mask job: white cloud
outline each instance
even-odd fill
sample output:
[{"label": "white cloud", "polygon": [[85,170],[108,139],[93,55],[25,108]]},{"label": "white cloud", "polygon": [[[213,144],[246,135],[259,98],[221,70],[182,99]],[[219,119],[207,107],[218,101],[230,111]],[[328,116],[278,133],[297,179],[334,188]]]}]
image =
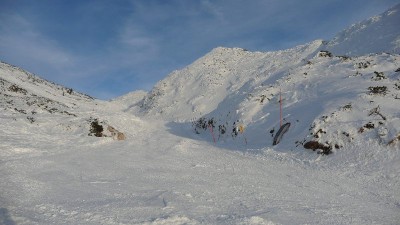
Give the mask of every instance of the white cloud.
[{"label": "white cloud", "polygon": [[154,52],[156,48],[157,42],[156,38],[152,37],[151,35],[147,34],[145,30],[141,29],[133,23],[132,22],[128,22],[128,23],[124,25],[124,27],[119,36],[119,41],[123,46],[129,48],[127,49],[135,51],[140,51],[140,53],[147,52]]},{"label": "white cloud", "polygon": [[222,23],[226,22],[225,16],[223,12],[220,7],[219,7],[208,0],[204,0],[202,1],[201,2],[202,8],[203,8],[211,14],[215,18]]},{"label": "white cloud", "polygon": [[53,40],[49,39],[36,30],[34,26],[26,19],[22,16],[17,14],[7,14],[9,15],[2,14],[0,17],[1,22],[0,27],[1,34],[0,37],[0,47],[1,51],[7,53],[6,56],[11,60],[17,60],[23,64],[30,67],[34,67],[35,64],[49,66],[53,68],[62,68],[71,65],[73,62],[74,57],[67,53]]}]

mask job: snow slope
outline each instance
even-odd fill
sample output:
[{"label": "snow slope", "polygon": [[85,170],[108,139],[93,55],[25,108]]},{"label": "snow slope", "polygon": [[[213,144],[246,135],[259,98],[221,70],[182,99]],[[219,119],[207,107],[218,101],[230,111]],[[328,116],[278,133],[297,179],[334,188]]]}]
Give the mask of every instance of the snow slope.
[{"label": "snow slope", "polygon": [[283,51],[263,53],[246,51],[241,49],[218,48],[182,70],[174,72],[159,82],[143,100],[129,109],[130,111],[143,116],[177,122],[184,126],[197,125],[196,132],[209,134],[209,128],[205,123],[212,122],[216,140],[221,142],[232,141],[233,130],[241,126],[246,129],[246,141],[256,148],[272,144],[273,135],[279,128],[279,100],[282,95],[283,118],[285,122],[290,122],[292,126],[285,142],[285,148],[290,149],[301,147],[309,141],[316,141],[332,150],[341,148],[354,142],[377,141],[384,145],[396,145],[400,132],[399,107],[400,89],[399,56],[384,53],[350,58],[342,56],[337,57],[328,52],[319,50],[324,47],[321,41],[315,42]]},{"label": "snow slope", "polygon": [[369,19],[353,25],[338,34],[328,43],[327,50],[328,50],[337,55],[358,56],[373,53],[381,53],[383,52],[400,54],[400,28],[399,30],[400,22],[400,4],[398,4],[385,12]]},{"label": "snow slope", "polygon": [[[400,224],[400,144],[398,140],[400,129],[399,99],[400,89],[400,58],[398,54],[379,53],[351,57],[335,56],[325,51],[327,46],[324,41],[315,41],[295,48],[274,52],[250,52],[243,49],[217,48],[182,70],[174,72],[157,84],[150,93],[137,92],[109,101],[100,101],[47,81],[16,67],[3,63],[0,66],[0,224],[10,225],[23,224],[233,224]],[[278,145],[272,147],[272,139],[279,127],[279,101],[282,97],[284,122],[291,122],[291,127]],[[323,155],[302,147],[311,141],[330,147],[333,154]],[[126,139],[120,142],[106,130],[109,125],[123,133]],[[104,130],[99,137],[95,137],[93,130],[100,125]],[[233,128],[245,128],[234,136]]]},{"label": "snow slope", "polygon": [[[117,111],[122,110],[125,106],[111,102],[106,102],[94,99],[89,96],[76,92],[69,88],[64,87],[42,79],[35,75],[14,66],[0,62],[0,107],[2,124],[13,124],[8,129],[4,128],[4,132],[17,133],[41,133],[44,135],[51,135],[60,138],[66,134],[71,135],[87,136],[90,132],[90,124],[95,118],[106,127],[111,124],[117,130],[119,121],[114,122],[108,118],[115,114],[108,110],[103,114],[103,109],[106,105]],[[3,146],[3,153],[11,156],[20,151],[13,149],[12,146]],[[111,136],[111,134],[105,130],[103,134]],[[17,139],[21,142],[25,141]]]},{"label": "snow slope", "polygon": [[148,95],[138,104],[141,108],[132,107],[132,111],[165,119],[175,119],[173,118],[186,119],[201,116],[214,110],[223,99],[230,95],[235,95],[241,88],[252,80],[257,79],[262,79],[272,73],[278,73],[282,71],[282,67],[286,68],[295,67],[303,63],[303,60],[313,56],[322,45],[322,41],[316,41],[305,45],[296,47],[292,49],[274,52],[250,52],[246,50],[238,48],[224,48],[220,47],[213,50],[211,52],[180,71],[175,71],[166,78],[158,82]]}]

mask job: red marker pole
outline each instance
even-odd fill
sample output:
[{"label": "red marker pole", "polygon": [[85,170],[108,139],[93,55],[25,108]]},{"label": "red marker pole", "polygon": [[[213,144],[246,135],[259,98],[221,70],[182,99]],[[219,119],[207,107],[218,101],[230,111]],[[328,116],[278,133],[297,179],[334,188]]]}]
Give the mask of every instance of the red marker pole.
[{"label": "red marker pole", "polygon": [[216,141],[214,136],[213,129],[212,125],[209,125],[210,131],[212,135],[214,143],[216,143]]},{"label": "red marker pole", "polygon": [[280,101],[279,99],[280,103],[280,127],[282,127],[282,102],[281,91],[281,87],[280,90]]}]

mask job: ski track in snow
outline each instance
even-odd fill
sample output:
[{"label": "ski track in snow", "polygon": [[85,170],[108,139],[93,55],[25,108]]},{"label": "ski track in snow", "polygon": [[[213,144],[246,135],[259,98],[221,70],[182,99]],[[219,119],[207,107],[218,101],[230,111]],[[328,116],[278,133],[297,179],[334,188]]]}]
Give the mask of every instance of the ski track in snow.
[{"label": "ski track in snow", "polygon": [[[145,122],[134,119],[130,124],[128,114],[122,114],[118,116],[125,119],[124,130],[137,126],[138,130],[124,143],[89,137],[83,142],[69,135],[69,140],[45,140],[48,135],[28,133],[22,136],[14,127],[7,126],[8,133],[2,133],[2,147],[7,146],[16,154],[2,156],[1,169],[2,209],[8,213],[2,216],[3,221],[13,221],[17,224],[220,224],[397,224],[400,206],[398,168],[390,158],[376,159],[389,161],[388,168],[374,160],[374,156],[354,156],[354,160],[365,160],[366,166],[351,160],[351,155],[363,150],[355,149],[345,156],[339,154],[330,159],[313,154],[301,160],[294,154],[276,151],[270,148],[247,150],[244,143],[242,151],[226,149],[213,143],[194,139],[177,136],[168,131],[168,125],[161,121]],[[15,137],[27,140],[25,147],[13,147]],[[337,157],[345,157],[350,162],[342,161]],[[377,146],[377,151],[388,151]]]}]

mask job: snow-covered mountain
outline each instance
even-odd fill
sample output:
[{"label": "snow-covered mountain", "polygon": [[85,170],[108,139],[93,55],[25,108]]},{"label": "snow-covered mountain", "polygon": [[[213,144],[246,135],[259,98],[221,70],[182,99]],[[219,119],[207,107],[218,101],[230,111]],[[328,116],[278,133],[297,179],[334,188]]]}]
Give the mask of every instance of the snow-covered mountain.
[{"label": "snow-covered mountain", "polygon": [[[275,132],[279,129],[279,98],[281,94],[285,122],[290,122],[292,127],[287,135],[286,148],[292,148],[310,143],[319,143],[320,148],[338,149],[349,143],[356,142],[361,143],[367,140],[377,141],[385,145],[396,143],[400,135],[400,123],[398,111],[400,103],[400,70],[398,50],[398,41],[400,37],[400,31],[397,27],[399,19],[399,4],[383,14],[354,25],[339,34],[330,43],[319,40],[290,49],[273,52],[251,52],[238,48],[217,48],[182,70],[175,71],[159,82],[155,86],[142,100],[128,108],[131,112],[143,116],[161,118],[172,121],[197,124],[212,121],[220,141],[228,141],[239,125],[246,128],[247,141],[257,146],[270,145]],[[341,54],[338,56],[329,51]],[[203,126],[207,134],[207,126]]]},{"label": "snow-covered mountain", "polygon": [[[110,101],[97,100],[68,88],[44,80],[35,75],[5,63],[0,64],[0,224],[135,224],[148,225],[171,224],[249,224],[397,224],[399,220],[400,191],[400,57],[398,50],[398,31],[392,27],[398,22],[398,5],[382,15],[353,26],[341,33],[330,42],[319,40],[289,49],[273,52],[252,52],[239,48],[217,48],[181,70],[173,72],[155,85],[149,93],[141,91],[133,92]],[[280,125],[280,106],[282,106],[282,123],[290,122],[290,128],[278,145],[272,144]],[[360,38],[374,44],[366,47]]]},{"label": "snow-covered mountain", "polygon": [[353,25],[338,34],[328,43],[327,50],[331,51],[333,54],[337,55],[358,56],[373,53],[381,53],[383,52],[395,54],[400,54],[400,4],[396,5],[384,13],[380,14],[369,19]]},{"label": "snow-covered mountain", "polygon": [[224,48],[220,47],[213,50],[211,52],[180,71],[175,71],[163,80],[159,81],[147,96],[140,103],[140,107],[139,111],[147,115],[153,115],[168,119],[189,119],[201,116],[215,110],[222,101],[229,96],[240,95],[240,91],[245,87],[250,90],[250,83],[259,82],[264,82],[267,76],[270,80],[276,80],[280,77],[268,77],[272,74],[278,74],[289,68],[294,68],[302,64],[306,60],[314,56],[322,44],[322,41],[315,41],[315,42],[284,51],[261,53],[263,52],[250,52],[246,50],[238,48]]},{"label": "snow-covered mountain", "polygon": [[70,108],[75,108],[78,102],[92,102],[93,98],[83,94],[73,91],[73,89],[67,88],[42,79],[17,67],[1,62],[0,63],[0,71],[1,75],[0,80],[1,99],[0,97],[1,105],[8,109],[21,106],[26,109],[25,105],[29,106],[30,110],[29,114],[34,114],[39,111],[41,112],[69,114],[66,110]]},{"label": "snow-covered mountain", "polygon": [[[94,99],[88,95],[82,94],[71,89],[45,80],[37,76],[12,65],[6,63],[0,62],[0,110],[2,123],[10,125],[8,132],[17,132],[23,130],[26,134],[33,133],[57,137],[57,135],[74,134],[79,136],[100,135],[95,132],[93,126],[98,125],[103,127],[102,135],[111,137],[117,132],[121,132],[115,127],[119,122],[113,120],[109,110],[110,108],[117,111],[123,107],[121,104],[116,104],[112,102],[106,102]],[[107,130],[108,126],[113,127],[112,131]],[[12,151],[8,154],[13,154]]]},{"label": "snow-covered mountain", "polygon": [[178,122],[192,122],[202,118],[214,120],[216,129],[223,125],[227,131],[222,139],[229,139],[234,128],[240,124],[246,127],[249,142],[261,145],[270,145],[273,137],[268,133],[279,129],[279,97],[282,92],[283,118],[285,122],[291,122],[292,126],[288,135],[289,148],[317,140],[332,147],[340,148],[355,139],[362,141],[369,139],[378,140],[386,145],[396,139],[400,133],[400,121],[398,111],[400,100],[400,78],[399,55],[379,54],[351,58],[331,56],[329,52],[317,51],[323,47],[321,40],[313,43],[284,51],[265,53],[253,53],[240,49],[218,48],[181,71],[177,71],[158,83],[155,87],[144,99],[131,109],[148,116],[154,116]]}]

